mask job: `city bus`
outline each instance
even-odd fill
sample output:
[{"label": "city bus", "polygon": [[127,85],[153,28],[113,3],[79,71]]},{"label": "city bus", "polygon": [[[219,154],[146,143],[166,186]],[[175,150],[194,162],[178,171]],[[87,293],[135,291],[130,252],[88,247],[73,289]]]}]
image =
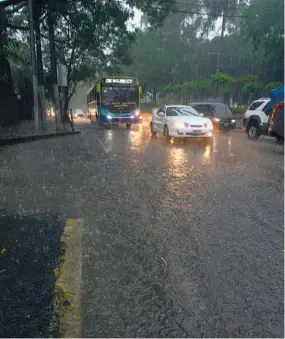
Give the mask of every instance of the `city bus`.
[{"label": "city bus", "polygon": [[131,77],[103,77],[88,91],[87,96],[88,116],[94,124],[96,122],[100,125],[121,124],[125,124],[128,129],[130,128],[132,124],[136,124],[141,122],[140,107],[140,99],[142,90],[138,80]]}]

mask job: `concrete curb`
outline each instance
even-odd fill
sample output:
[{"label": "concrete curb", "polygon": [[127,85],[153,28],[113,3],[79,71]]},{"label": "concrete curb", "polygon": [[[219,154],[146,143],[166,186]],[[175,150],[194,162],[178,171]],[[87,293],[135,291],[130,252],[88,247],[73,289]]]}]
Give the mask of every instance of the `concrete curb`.
[{"label": "concrete curb", "polygon": [[53,138],[54,137],[65,136],[69,135],[80,134],[80,131],[74,131],[72,132],[62,132],[54,133],[39,135],[22,136],[18,137],[14,137],[2,139],[0,137],[0,146],[8,145],[12,145],[20,143],[28,142],[37,140]]}]

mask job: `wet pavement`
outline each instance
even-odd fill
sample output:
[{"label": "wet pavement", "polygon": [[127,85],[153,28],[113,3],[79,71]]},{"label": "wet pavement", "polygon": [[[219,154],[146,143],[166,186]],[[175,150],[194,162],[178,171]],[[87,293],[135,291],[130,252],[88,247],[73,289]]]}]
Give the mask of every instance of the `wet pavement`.
[{"label": "wet pavement", "polygon": [[151,139],[147,120],[143,126],[135,126],[129,131],[124,128],[102,129],[88,123],[76,123],[81,135],[0,148],[0,179],[2,214],[22,216],[47,213],[65,218],[84,218],[81,300],[82,337],[283,337],[283,268],[284,246],[283,242],[284,204],[283,194],[284,146],[276,144],[274,139],[261,139],[255,142],[249,141],[244,134],[232,132],[215,136],[212,145],[194,141],[166,143],[163,137]]}]

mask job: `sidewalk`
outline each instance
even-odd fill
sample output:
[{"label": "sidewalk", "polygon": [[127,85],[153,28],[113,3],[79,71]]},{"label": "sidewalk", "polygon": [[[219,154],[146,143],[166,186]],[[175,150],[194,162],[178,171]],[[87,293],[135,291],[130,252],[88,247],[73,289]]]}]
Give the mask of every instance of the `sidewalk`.
[{"label": "sidewalk", "polygon": [[34,121],[28,120],[30,121],[22,121],[19,125],[0,128],[0,139],[28,136],[41,134],[41,135],[53,133],[56,133],[56,129],[55,122],[54,120],[48,120],[46,121],[47,125],[47,129],[43,131],[36,131],[35,128]]},{"label": "sidewalk", "polygon": [[55,119],[46,119],[46,130],[36,131],[35,128],[34,121],[22,121],[19,125],[15,126],[11,126],[2,128],[0,126],[0,145],[11,144],[28,141],[56,136],[61,136],[73,134],[77,134],[80,132],[76,131],[72,132],[70,126],[66,126],[66,131],[57,132],[56,129]]}]

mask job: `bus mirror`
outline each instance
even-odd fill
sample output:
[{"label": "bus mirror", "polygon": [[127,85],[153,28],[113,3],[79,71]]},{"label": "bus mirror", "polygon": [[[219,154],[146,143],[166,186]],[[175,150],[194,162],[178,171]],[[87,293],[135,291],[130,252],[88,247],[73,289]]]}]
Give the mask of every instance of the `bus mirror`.
[{"label": "bus mirror", "polygon": [[139,86],[139,93],[141,96],[142,92],[142,88],[143,87]]},{"label": "bus mirror", "polygon": [[97,83],[96,88],[96,92],[99,93],[100,93],[101,89],[101,84],[99,83]]}]

